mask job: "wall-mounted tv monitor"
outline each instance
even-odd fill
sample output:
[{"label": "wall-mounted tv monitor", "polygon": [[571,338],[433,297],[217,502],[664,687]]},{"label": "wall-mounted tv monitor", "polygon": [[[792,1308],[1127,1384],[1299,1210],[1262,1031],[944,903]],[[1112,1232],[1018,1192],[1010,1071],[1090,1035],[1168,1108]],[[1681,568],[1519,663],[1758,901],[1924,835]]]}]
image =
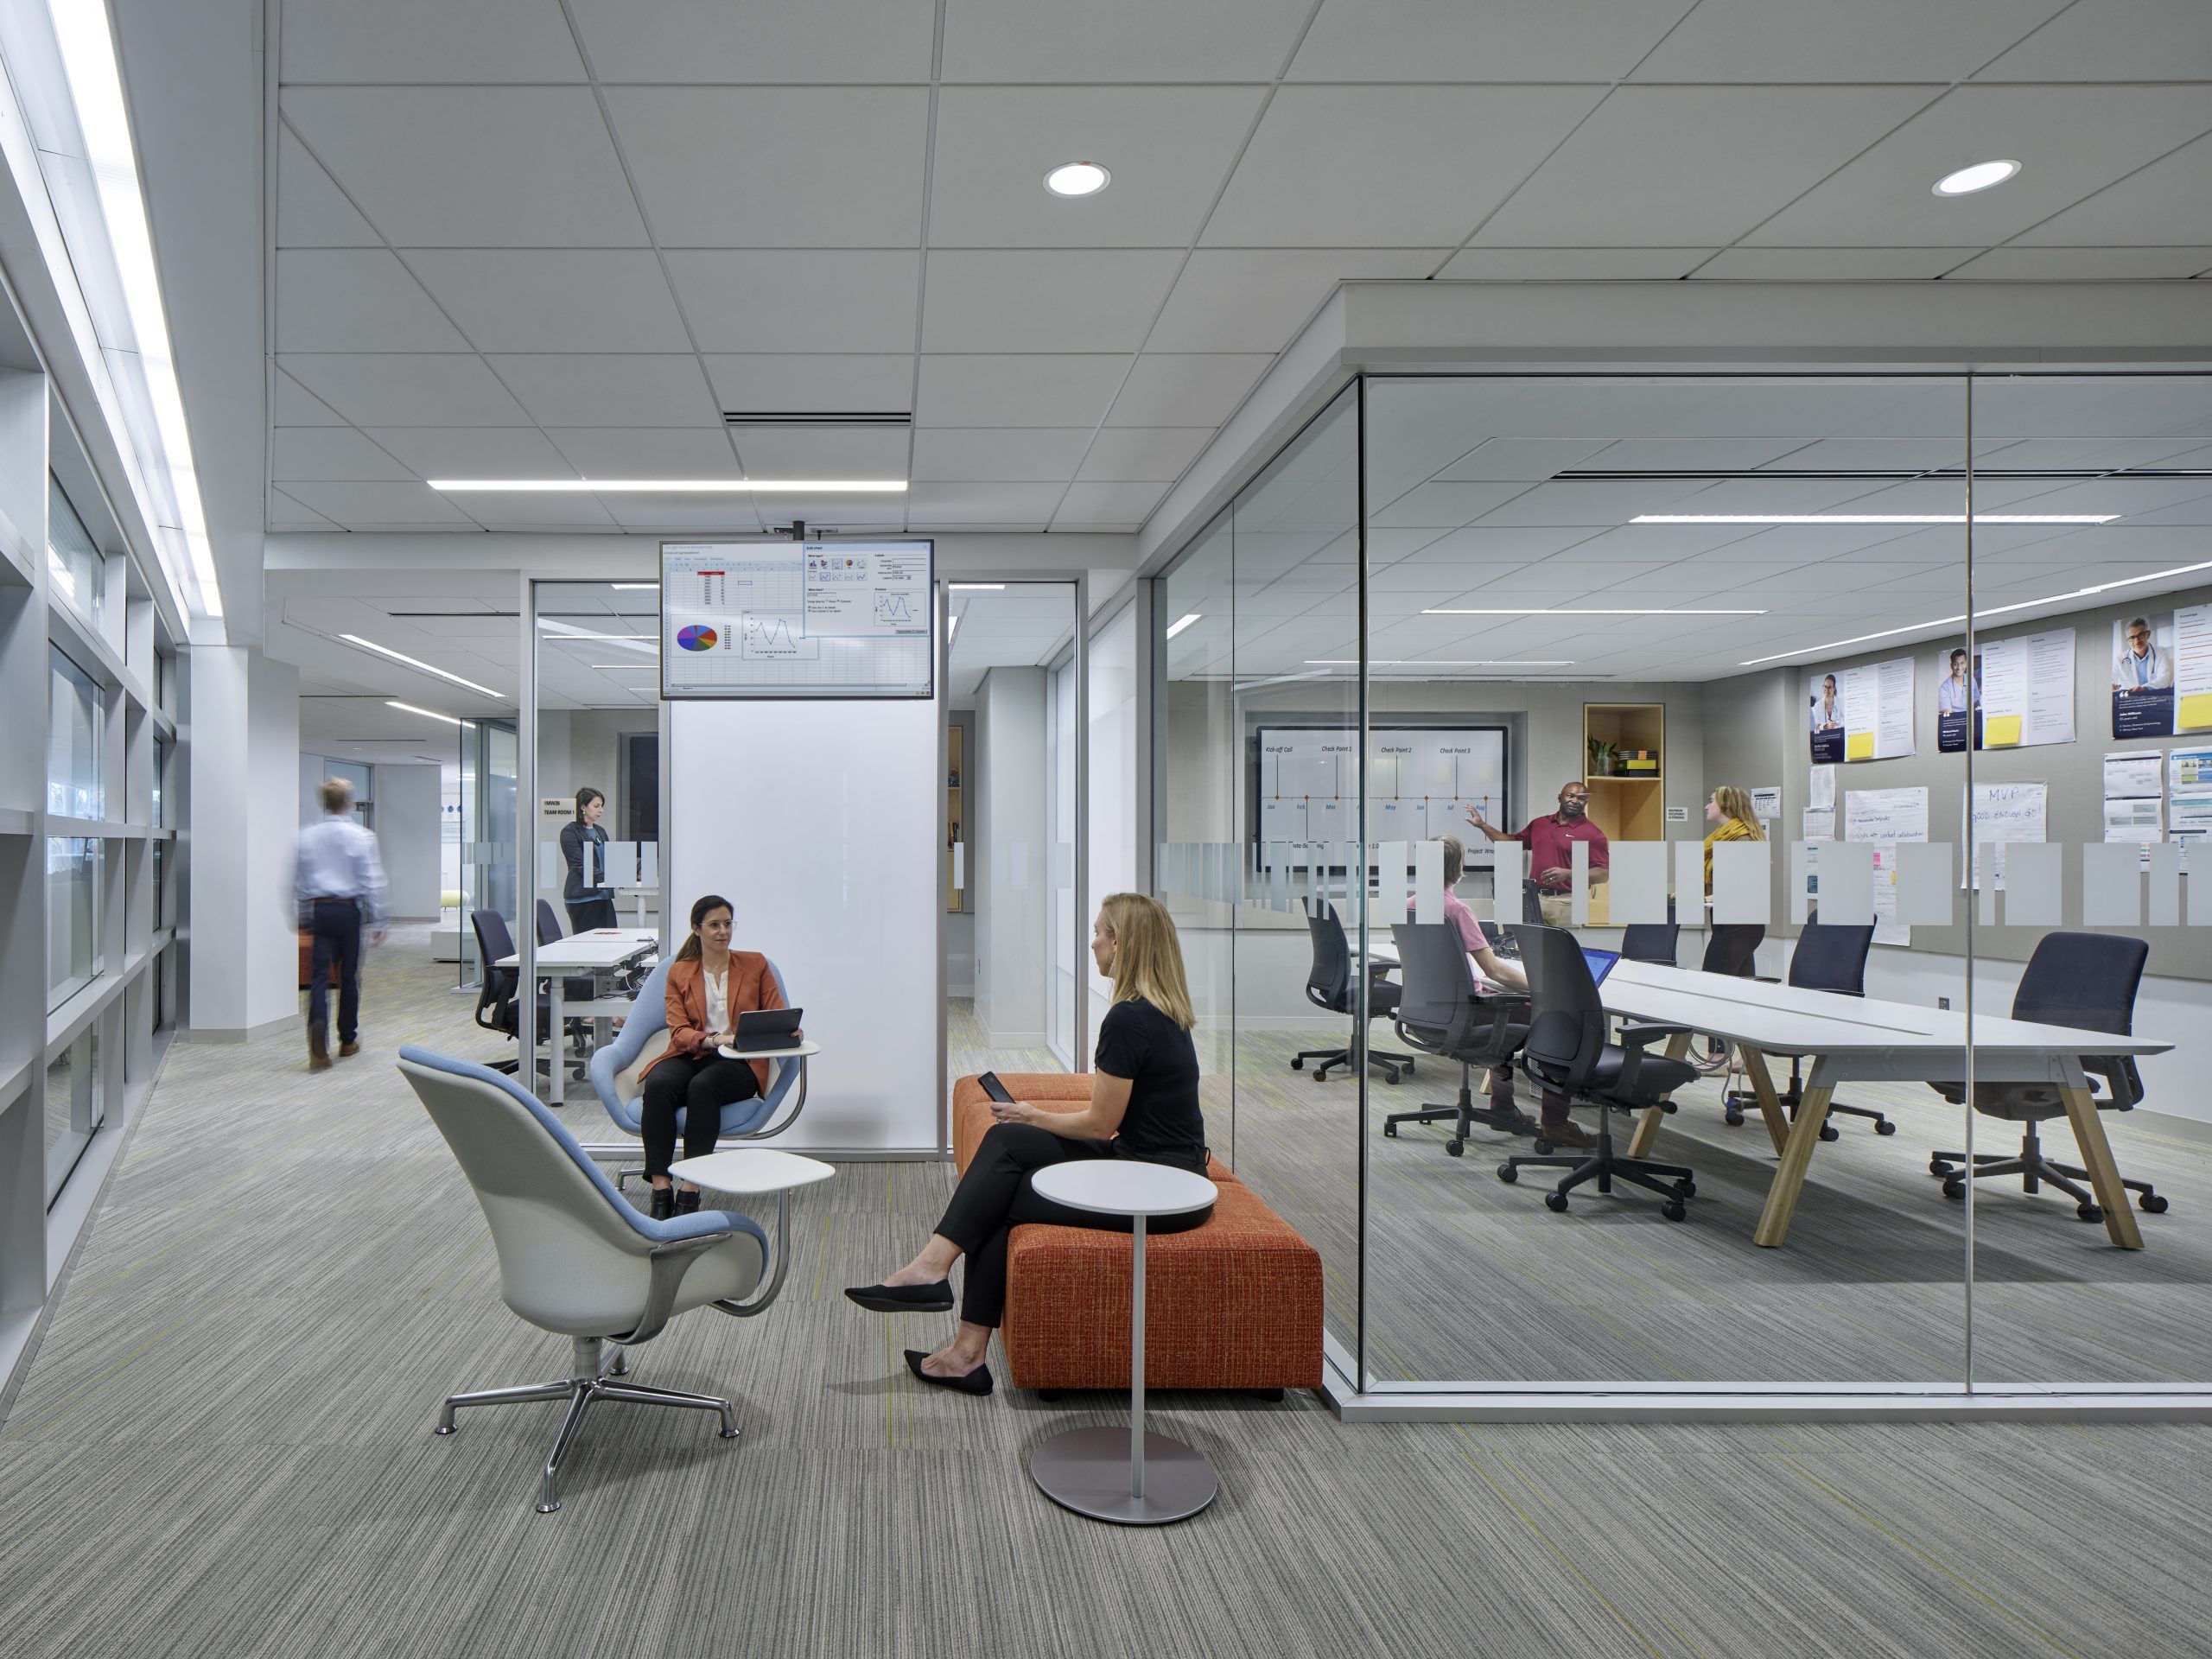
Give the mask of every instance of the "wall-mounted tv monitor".
[{"label": "wall-mounted tv monitor", "polygon": [[661,547],[660,655],[663,698],[929,699],[934,696],[933,542],[915,540],[668,542]]}]

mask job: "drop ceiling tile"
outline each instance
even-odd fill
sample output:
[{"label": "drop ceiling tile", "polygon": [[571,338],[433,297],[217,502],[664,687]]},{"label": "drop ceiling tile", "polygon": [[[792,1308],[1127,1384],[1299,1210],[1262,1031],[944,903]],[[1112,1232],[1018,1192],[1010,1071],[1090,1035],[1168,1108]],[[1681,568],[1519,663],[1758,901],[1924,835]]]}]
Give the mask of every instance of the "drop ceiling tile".
[{"label": "drop ceiling tile", "polygon": [[1133,352],[1140,346],[1184,257],[1180,249],[934,251],[929,256],[922,346],[928,353],[1034,351],[1052,353]]},{"label": "drop ceiling tile", "polygon": [[741,429],[734,435],[746,474],[753,478],[822,480],[842,479],[906,479],[910,435],[905,430],[770,428]]},{"label": "drop ceiling tile", "polygon": [[[1941,89],[1932,86],[1770,87],[1625,86],[1617,89],[1484,226],[1475,239],[1481,246],[1723,245],[1733,241],[1926,105]],[[1768,239],[1798,245],[1840,239],[1815,232]],[[1913,238],[1850,238],[1892,245]]]},{"label": "drop ceiling tile", "polygon": [[1592,459],[1606,447],[1596,439],[1523,440],[1493,436],[1487,438],[1433,475],[1440,481],[1543,481],[1568,468],[1597,462]]},{"label": "drop ceiling tile", "polygon": [[339,530],[340,526],[277,489],[271,492],[267,514],[267,528],[272,531],[328,531]]},{"label": "drop ceiling tile", "polygon": [[389,525],[467,527],[474,520],[437,493],[419,482],[299,482],[286,485],[285,493],[315,512],[350,529]]},{"label": "drop ceiling tile", "polygon": [[1075,477],[1081,482],[1153,480],[1171,481],[1178,479],[1215,434],[1212,428],[1109,428],[1096,434]]},{"label": "drop ceiling tile", "polygon": [[1933,6],[1922,0],[1856,0],[1846,6],[1827,0],[1701,0],[1634,70],[1637,82],[1885,82],[1964,79],[2063,9],[2066,0],[1947,0]]},{"label": "drop ceiling tile", "polygon": [[1071,480],[1083,458],[1091,435],[1088,428],[1065,429],[924,429],[913,434],[913,476],[915,480],[1037,481]]},{"label": "drop ceiling tile", "polygon": [[1889,248],[1790,248],[1738,247],[1724,250],[1691,273],[1695,279],[1847,282],[1850,281],[1933,279],[1974,257],[1980,249],[1970,247]]},{"label": "drop ceiling tile", "polygon": [[1588,536],[1581,527],[1539,527],[1489,528],[1471,525],[1440,537],[1406,555],[1406,563],[1455,566],[1473,569],[1497,567],[1513,569],[1567,550]]},{"label": "drop ceiling tile", "polygon": [[1106,420],[1109,427],[1184,426],[1219,426],[1230,417],[1273,360],[1268,353],[1216,353],[1153,351],[1139,356]]},{"label": "drop ceiling tile", "polygon": [[1201,248],[1192,254],[1145,343],[1147,353],[1278,353],[1314,315],[1341,280],[1425,277],[1447,257],[1449,249],[1298,249],[1232,250]]},{"label": "drop ceiling tile", "polygon": [[[1370,524],[1381,526],[1458,528],[1500,508],[1523,493],[1527,486],[1518,482],[1425,483],[1370,511]],[[1499,520],[1509,524],[1562,524],[1572,521],[1555,518],[1535,518],[1516,516]]]},{"label": "drop ceiling tile", "polygon": [[613,124],[660,246],[666,247],[883,247],[919,244],[929,94],[922,88],[779,87],[730,88],[611,88],[607,94]]},{"label": "drop ceiling tile", "polygon": [[450,0],[380,0],[370,6],[355,0],[284,0],[279,42],[284,82],[469,83],[512,81],[582,81],[585,73],[557,0],[472,0],[458,6]]},{"label": "drop ceiling tile", "polygon": [[295,427],[276,429],[273,435],[271,477],[277,481],[307,480],[336,481],[414,480],[419,476],[355,429],[349,427]]},{"label": "drop ceiling tile", "polygon": [[520,427],[373,427],[367,435],[421,477],[520,478],[567,478],[579,473],[536,428]]},{"label": "drop ceiling tile", "polygon": [[1948,280],[2095,281],[2188,279],[2212,269],[2212,247],[2046,247],[2010,246],[1991,250],[1950,273]]},{"label": "drop ceiling tile", "polygon": [[1711,249],[1673,248],[1512,248],[1472,247],[1457,252],[1438,275],[1440,280],[1503,282],[1669,280],[1690,273],[1712,255]]},{"label": "drop ceiling tile", "polygon": [[307,391],[288,374],[279,371],[276,376],[272,425],[278,427],[298,426],[339,426],[347,424],[346,421]]},{"label": "drop ceiling tile", "polygon": [[1288,71],[1293,81],[1611,81],[1624,77],[1689,8],[1694,0],[1605,0],[1600,3],[1529,5],[1512,0],[1325,0]]},{"label": "drop ceiling tile", "polygon": [[725,0],[570,0],[577,25],[597,74],[610,81],[664,83],[925,82],[930,79],[934,30],[934,10],[912,0],[809,0],[805,5],[731,5]]},{"label": "drop ceiling tile", "polygon": [[677,251],[667,256],[676,288],[702,352],[782,354],[815,351],[842,354],[912,352],[921,256],[901,250],[772,251]]},{"label": "drop ceiling tile", "polygon": [[709,355],[704,360],[721,408],[731,411],[870,413],[907,412],[912,401],[913,358],[904,353],[897,354],[768,353],[743,355]]},{"label": "drop ceiling tile", "polygon": [[928,427],[1096,426],[1107,411],[1130,367],[1128,354],[998,353],[925,355],[921,359],[917,422]]},{"label": "drop ceiling tile", "polygon": [[489,360],[534,421],[545,427],[721,425],[721,416],[696,359],[688,355],[604,354],[500,354]]},{"label": "drop ceiling tile", "polygon": [[294,86],[281,94],[284,115],[378,231],[395,246],[641,246],[647,238],[594,99],[586,86]]},{"label": "drop ceiling tile", "polygon": [[1977,78],[1985,80],[2073,81],[2150,81],[2203,79],[2205,65],[2212,62],[2212,10],[2196,0],[2078,0],[1984,69]]},{"label": "drop ceiling tile", "polygon": [[296,249],[279,251],[276,257],[276,336],[279,352],[464,352],[469,345],[391,252],[380,249]]},{"label": "drop ceiling tile", "polygon": [[655,254],[646,249],[564,249],[561,250],[416,250],[406,259],[424,286],[480,351],[684,353],[690,344]]},{"label": "drop ceiling tile", "polygon": [[680,428],[620,427],[613,428],[550,428],[545,434],[575,474],[595,479],[648,478],[737,478],[743,475],[726,434],[719,429],[696,426]]},{"label": "drop ceiling tile", "polygon": [[[945,87],[939,95],[931,188],[930,240],[938,247],[1185,246],[1196,234],[1260,107],[1262,92],[1256,87]],[[1104,191],[1084,200],[1057,197],[1041,183],[1047,168],[1065,162],[1094,159],[1108,165],[1111,181]]]},{"label": "drop ceiling tile", "polygon": [[760,518],[772,528],[781,528],[798,519],[810,525],[853,529],[880,529],[900,526],[906,520],[908,502],[904,493],[895,495],[837,493],[798,496],[778,493],[760,495],[754,501]]},{"label": "drop ceiling tile", "polygon": [[463,496],[468,512],[487,530],[547,529],[615,530],[616,523],[600,499],[588,495],[561,493],[541,495],[505,493],[496,496],[483,494]]},{"label": "drop ceiling tile", "polygon": [[1065,491],[1061,483],[917,482],[910,494],[907,520],[918,529],[941,528],[957,524],[1043,527],[1049,523]]},{"label": "drop ceiling tile", "polygon": [[280,357],[279,367],[339,415],[359,426],[513,426],[528,424],[530,419],[478,356],[468,354],[337,353],[290,353]]},{"label": "drop ceiling tile", "polygon": [[1312,0],[1217,0],[1197,7],[1175,0],[1128,0],[1103,9],[1077,0],[950,0],[946,10],[942,77],[947,82],[1123,83],[1242,81],[1264,83],[1281,71],[1306,20]]},{"label": "drop ceiling tile", "polygon": [[709,536],[719,534],[760,534],[764,520],[751,497],[702,497],[693,495],[623,495],[602,497],[602,505],[625,530]]},{"label": "drop ceiling tile", "polygon": [[279,130],[277,222],[277,247],[381,247],[383,242],[288,126]]},{"label": "drop ceiling tile", "polygon": [[[2212,129],[2212,101],[2196,87],[1972,86],[1958,87],[1776,214],[1746,239],[1758,245],[1847,244],[1951,245],[1999,243]],[[1945,199],[1932,194],[1934,181],[1965,162],[1995,156],[2020,160],[2023,172],[2003,185],[1968,196]],[[2158,219],[2133,224],[2122,241],[2158,245],[2175,243],[2180,226]]]},{"label": "drop ceiling tile", "polygon": [[1086,482],[1071,484],[1052,523],[1055,529],[1090,526],[1135,529],[1140,527],[1169,487],[1165,482]]},{"label": "drop ceiling tile", "polygon": [[2212,225],[2212,135],[2209,135],[2145,167],[2028,230],[2018,238],[2023,245],[2106,246],[2170,237],[2183,228]]},{"label": "drop ceiling tile", "polygon": [[[1205,246],[1291,247],[1404,246],[1440,240],[1457,243],[1501,203],[1600,100],[1599,87],[1286,86],[1274,99],[1205,227]],[[1611,238],[1595,236],[1558,241],[1601,244]]]}]

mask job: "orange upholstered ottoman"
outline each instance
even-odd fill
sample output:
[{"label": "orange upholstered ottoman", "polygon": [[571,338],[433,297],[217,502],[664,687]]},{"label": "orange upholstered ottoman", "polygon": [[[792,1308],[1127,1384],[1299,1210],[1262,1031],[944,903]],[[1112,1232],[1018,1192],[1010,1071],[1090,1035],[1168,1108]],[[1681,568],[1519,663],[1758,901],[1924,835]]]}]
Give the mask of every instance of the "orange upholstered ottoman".
[{"label": "orange upholstered ottoman", "polygon": [[[1214,1211],[1205,1223],[1186,1232],[1147,1236],[1146,1380],[1149,1389],[1319,1389],[1322,1372],[1322,1268],[1316,1251],[1216,1159],[1208,1171],[1218,1188]],[[1126,1390],[1129,1386],[1131,1237],[1123,1233],[1032,1223],[1014,1228],[1009,1244],[1008,1298],[1001,1333],[1014,1387]],[[955,1084],[951,1121],[956,1162],[963,1173],[995,1118],[977,1079],[966,1076]],[[1007,1090],[1046,1109],[1077,1110],[1090,1100],[1092,1083],[1088,1074],[1001,1074]]]}]

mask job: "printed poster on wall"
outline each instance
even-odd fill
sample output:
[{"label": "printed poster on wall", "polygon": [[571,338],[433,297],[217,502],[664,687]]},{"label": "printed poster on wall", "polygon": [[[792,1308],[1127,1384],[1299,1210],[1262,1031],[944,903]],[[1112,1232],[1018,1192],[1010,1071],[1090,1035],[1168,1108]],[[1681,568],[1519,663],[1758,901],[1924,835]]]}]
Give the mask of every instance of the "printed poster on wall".
[{"label": "printed poster on wall", "polygon": [[2043,745],[2075,741],[2075,630],[2069,628],[2010,639],[1980,643],[1970,663],[1965,646],[1953,646],[1938,658],[1938,747],[1942,753]]},{"label": "printed poster on wall", "polygon": [[1925,842],[1929,838],[1929,790],[1925,786],[1902,789],[1846,792],[1844,840],[1872,844],[1873,942],[1886,944],[1910,945],[1910,925],[1898,921],[1896,846],[1902,842]]},{"label": "printed poster on wall", "polygon": [[2113,737],[2164,737],[2183,732],[2212,730],[2212,606],[2183,607],[2171,613],[2141,612],[2114,623],[2111,672],[2112,731]]},{"label": "printed poster on wall", "polygon": [[1815,766],[1908,756],[1914,753],[1912,658],[1904,658],[1851,668],[1815,672],[1808,680],[1810,760]]}]

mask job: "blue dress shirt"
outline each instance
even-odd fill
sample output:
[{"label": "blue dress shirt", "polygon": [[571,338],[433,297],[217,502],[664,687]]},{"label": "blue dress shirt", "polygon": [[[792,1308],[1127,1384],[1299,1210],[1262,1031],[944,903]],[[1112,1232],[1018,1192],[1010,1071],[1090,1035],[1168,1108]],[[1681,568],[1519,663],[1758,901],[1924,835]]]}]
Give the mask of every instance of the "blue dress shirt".
[{"label": "blue dress shirt", "polygon": [[331,815],[301,831],[295,886],[296,904],[302,910],[314,899],[323,898],[353,898],[361,902],[369,925],[380,928],[387,918],[388,889],[373,834],[347,817]]}]

